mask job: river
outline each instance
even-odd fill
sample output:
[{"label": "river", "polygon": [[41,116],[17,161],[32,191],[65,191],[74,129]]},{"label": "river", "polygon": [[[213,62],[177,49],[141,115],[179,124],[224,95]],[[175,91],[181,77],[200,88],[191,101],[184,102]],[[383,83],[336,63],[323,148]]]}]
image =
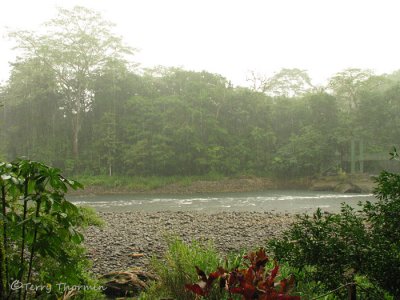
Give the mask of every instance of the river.
[{"label": "river", "polygon": [[219,193],[187,195],[157,195],[127,194],[68,196],[68,200],[78,205],[94,207],[97,211],[108,212],[137,211],[151,212],[160,211],[198,211],[208,213],[226,211],[255,211],[262,212],[266,211],[280,213],[309,213],[315,211],[318,207],[327,212],[336,212],[340,211],[341,203],[346,203],[353,207],[357,207],[357,203],[368,201],[374,202],[376,198],[371,194],[344,194],[329,192],[286,190],[276,191],[237,193]]}]

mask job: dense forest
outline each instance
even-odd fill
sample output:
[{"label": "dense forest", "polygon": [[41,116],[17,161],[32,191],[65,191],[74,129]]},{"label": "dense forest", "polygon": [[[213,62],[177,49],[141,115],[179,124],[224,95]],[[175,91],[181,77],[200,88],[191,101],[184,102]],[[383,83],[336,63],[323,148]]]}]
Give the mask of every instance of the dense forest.
[{"label": "dense forest", "polygon": [[227,175],[250,174],[261,176],[307,176],[345,171],[351,172],[350,160],[366,160],[363,164],[357,163],[353,171],[376,172],[381,169],[380,157],[398,143],[400,135],[400,72],[378,75],[369,70],[350,68],[333,75],[325,86],[315,86],[305,70],[284,68],[270,77],[252,74],[247,87],[233,86],[228,79],[216,74],[164,67],[145,69],[133,64],[135,50],[125,46],[122,40],[112,34],[110,25],[96,13],[77,6],[72,11],[60,10],[58,17],[45,25],[49,33],[40,34],[24,31],[10,32],[21,54],[13,64],[10,79],[0,88],[0,120],[1,136],[0,155],[7,161],[21,156],[39,160],[63,169],[70,174],[103,175],[203,175],[213,173]]}]

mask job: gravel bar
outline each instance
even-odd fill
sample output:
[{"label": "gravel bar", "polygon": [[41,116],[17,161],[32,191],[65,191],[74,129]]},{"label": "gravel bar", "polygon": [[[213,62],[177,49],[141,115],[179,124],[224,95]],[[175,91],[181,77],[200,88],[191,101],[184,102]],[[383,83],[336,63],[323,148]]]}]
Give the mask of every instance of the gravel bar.
[{"label": "gravel bar", "polygon": [[134,267],[147,268],[152,256],[161,257],[166,249],[165,234],[180,236],[184,241],[201,240],[212,241],[216,248],[221,254],[248,249],[253,249],[264,245],[267,240],[280,236],[293,220],[293,216],[289,214],[279,214],[267,212],[224,212],[212,213],[186,212],[174,212],[165,211],[161,212],[100,212],[100,216],[106,223],[104,227],[90,227],[84,232],[86,246],[88,250],[88,256],[93,262],[93,272],[100,275],[113,271],[119,271]]}]

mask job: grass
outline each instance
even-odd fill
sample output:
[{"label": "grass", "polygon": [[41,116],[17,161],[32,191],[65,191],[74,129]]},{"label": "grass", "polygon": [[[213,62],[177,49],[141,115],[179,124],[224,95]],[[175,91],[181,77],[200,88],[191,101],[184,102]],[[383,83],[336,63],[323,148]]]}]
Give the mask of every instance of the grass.
[{"label": "grass", "polygon": [[175,184],[183,187],[190,186],[193,182],[202,180],[207,181],[218,181],[224,179],[224,176],[217,174],[210,174],[203,176],[150,176],[146,177],[138,176],[114,176],[98,175],[94,176],[84,175],[79,175],[74,178],[86,187],[98,187],[111,190],[115,189],[133,191],[148,191],[164,187],[171,184]]},{"label": "grass", "polygon": [[[142,293],[139,299],[143,300],[152,299],[170,298],[174,299],[189,300],[195,299],[195,295],[185,290],[185,284],[197,282],[198,278],[195,268],[197,266],[208,274],[213,271],[224,262],[211,243],[204,243],[195,241],[189,244],[184,242],[178,238],[174,237],[167,237],[167,241],[168,249],[162,259],[156,258],[152,258],[152,268],[159,278],[158,282],[153,284],[145,293]],[[214,298],[222,300],[224,298]]]}]

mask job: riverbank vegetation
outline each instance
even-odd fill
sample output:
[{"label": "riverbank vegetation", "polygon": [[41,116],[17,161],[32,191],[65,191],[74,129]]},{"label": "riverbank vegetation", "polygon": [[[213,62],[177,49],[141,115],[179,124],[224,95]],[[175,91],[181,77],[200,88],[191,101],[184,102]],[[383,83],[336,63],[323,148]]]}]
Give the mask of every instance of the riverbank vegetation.
[{"label": "riverbank vegetation", "polygon": [[81,7],[70,10],[61,9],[58,17],[47,24],[40,33],[18,31],[9,33],[22,53],[12,65],[11,77],[0,89],[1,114],[0,123],[2,141],[0,154],[9,161],[22,156],[42,161],[65,170],[66,174],[89,176],[206,176],[219,173],[224,176],[251,175],[276,178],[302,177],[345,172],[365,172],[377,174],[386,162],[382,161],[389,149],[398,142],[399,128],[399,73],[375,74],[371,70],[347,69],[334,74],[325,86],[315,86],[305,70],[283,69],[271,77],[253,76],[249,87],[233,86],[229,79],[217,74],[173,68],[142,69],[133,65],[135,51],[125,45],[121,39],[113,34],[111,26],[96,13]]},{"label": "riverbank vegetation", "polygon": [[[256,283],[268,284],[272,279],[285,288],[276,289],[269,285],[271,295],[285,294],[304,299],[312,299],[328,293],[328,299],[341,299],[350,291],[364,299],[397,299],[399,295],[400,262],[399,227],[400,212],[399,199],[400,175],[383,171],[377,179],[376,196],[379,202],[360,205],[360,211],[356,212],[344,205],[341,214],[324,214],[319,210],[312,216],[299,216],[297,221],[279,238],[272,241],[266,245],[271,257],[278,259],[279,263],[268,264],[262,250],[250,253],[250,266],[241,254],[233,253],[225,257],[221,256],[210,243],[206,244],[199,242],[187,244],[176,238],[169,238],[168,249],[162,258],[153,258],[153,271],[156,275],[154,283],[140,295],[139,299],[155,299],[159,297],[176,297],[180,299],[195,299],[194,292],[208,299],[224,299],[237,292],[232,298],[245,299],[250,294],[266,295],[266,290],[255,292]],[[100,288],[105,287],[90,272],[90,263],[85,257],[85,250],[81,243],[83,238],[79,228],[92,224],[101,225],[92,212],[75,206],[64,199],[64,195],[69,189],[81,188],[80,183],[64,178],[58,170],[34,161],[19,160],[11,163],[1,163],[1,189],[2,193],[0,259],[1,263],[0,292],[3,298],[10,295],[12,299],[46,299],[49,295],[87,299],[102,299]],[[200,289],[194,284],[199,274],[208,282],[209,276],[216,276],[215,284],[210,283],[206,289],[199,284]],[[219,289],[217,281],[224,282],[225,278],[234,278],[226,282],[228,288],[227,292]],[[263,274],[264,270],[272,271],[266,278]],[[81,286],[87,286],[88,290],[75,290]],[[242,280],[240,274],[248,274]],[[238,234],[245,229],[237,228]],[[64,290],[67,286],[75,288]],[[37,288],[31,291],[30,286]],[[392,156],[397,157],[396,151]]]},{"label": "riverbank vegetation", "polygon": [[[359,211],[343,204],[341,214],[325,214],[319,209],[312,215],[301,215],[280,238],[271,240],[266,246],[271,256],[277,260],[280,264],[271,265],[270,269],[279,265],[281,279],[293,274],[296,283],[290,291],[290,295],[301,296],[301,299],[360,299],[400,299],[400,246],[399,241],[400,225],[400,175],[383,171],[376,180],[377,184],[375,194],[378,202],[359,204]],[[155,259],[153,263],[154,272],[159,275],[160,280],[146,292],[142,294],[141,299],[150,299],[162,296],[180,299],[194,299],[196,297],[184,290],[185,284],[196,282],[196,276],[200,277],[199,287],[189,284],[189,289],[205,299],[223,299],[229,295],[217,290],[227,288],[226,283],[219,287],[216,280],[227,273],[216,267],[221,267],[225,270],[231,268],[235,270],[250,267],[244,263],[243,255],[233,255],[222,259],[210,245],[203,245],[200,249],[198,244],[188,245],[176,239],[169,243],[169,248],[162,260]],[[242,291],[246,290],[250,294],[255,291],[247,283],[247,279],[243,279]],[[253,279],[257,277],[254,269],[249,275],[248,270],[244,273]],[[207,281],[207,273],[215,278],[213,285]],[[195,273],[195,266],[204,271]],[[236,299],[253,299],[240,296]],[[265,299],[279,299],[271,297]]]},{"label": "riverbank vegetation", "polygon": [[148,192],[164,188],[170,185],[174,185],[177,186],[177,190],[181,187],[187,187],[195,182],[202,181],[210,181],[217,182],[225,179],[225,177],[219,174],[210,174],[203,176],[119,176],[115,175],[111,176],[105,175],[79,175],[75,177],[78,181],[82,183],[88,191],[92,190],[97,193],[106,192]]},{"label": "riverbank vegetation", "polygon": [[371,193],[375,187],[373,177],[365,174],[359,174],[355,175],[343,174],[336,176],[321,176],[313,178],[308,177],[286,178],[280,178],[262,177],[251,175],[246,175],[226,176],[216,173],[206,174],[208,175],[194,176],[119,176],[97,175],[75,176],[75,178],[85,186],[85,190],[74,191],[73,194],[121,194],[137,193],[180,194],[213,193],[252,192],[271,190],[303,190],[310,189],[316,191],[331,191],[341,193]]},{"label": "riverbank vegetation", "polygon": [[[148,291],[141,293],[140,300],[169,298],[187,300],[202,296],[206,299],[213,299],[217,300],[230,299],[280,299],[295,300],[301,297],[287,297],[289,289],[291,294],[299,294],[299,291],[293,292],[294,283],[284,277],[289,269],[285,267],[281,268],[268,259],[263,249],[245,254],[236,254],[222,258],[211,244],[195,242],[190,245],[186,244],[176,237],[169,237],[168,250],[164,257],[165,260],[153,259],[153,266],[158,272],[160,280],[150,287]],[[247,282],[240,284],[242,276],[246,278]],[[257,291],[257,283],[259,288],[266,292]],[[200,283],[191,284],[198,281],[200,276]],[[284,295],[288,298],[278,298]],[[253,271],[255,275],[250,275]],[[225,285],[230,287],[225,289]]]}]

